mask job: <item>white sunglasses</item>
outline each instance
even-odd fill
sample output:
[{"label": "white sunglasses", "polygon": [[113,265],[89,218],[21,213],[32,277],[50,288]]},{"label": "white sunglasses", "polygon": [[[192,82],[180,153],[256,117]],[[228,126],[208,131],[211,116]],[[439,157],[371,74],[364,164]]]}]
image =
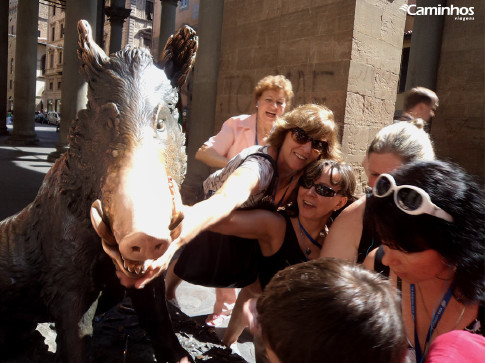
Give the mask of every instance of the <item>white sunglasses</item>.
[{"label": "white sunglasses", "polygon": [[410,185],[405,185],[397,186],[393,177],[389,174],[381,174],[376,181],[373,190],[373,195],[380,198],[385,197],[394,192],[394,201],[396,206],[402,211],[408,214],[413,215],[428,214],[440,218],[449,222],[453,222],[453,217],[449,214],[434,204],[431,200],[427,192],[418,187]]}]

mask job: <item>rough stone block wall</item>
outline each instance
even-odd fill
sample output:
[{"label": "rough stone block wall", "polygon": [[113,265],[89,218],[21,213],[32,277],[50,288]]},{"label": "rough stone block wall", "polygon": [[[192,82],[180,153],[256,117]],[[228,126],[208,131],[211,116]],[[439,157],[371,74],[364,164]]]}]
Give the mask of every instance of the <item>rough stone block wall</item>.
[{"label": "rough stone block wall", "polygon": [[398,79],[405,18],[405,12],[399,9],[405,0],[388,1],[384,0],[225,0],[221,51],[214,132],[219,130],[223,121],[234,115],[253,112],[252,91],[258,80],[269,74],[283,74],[291,80],[295,94],[294,105],[312,102],[324,104],[334,111],[337,122],[340,126],[342,143],[349,163],[356,167],[361,184],[365,183],[360,166],[368,143],[378,129],[392,121]]},{"label": "rough stone block wall", "polygon": [[477,176],[483,186],[485,182],[485,69],[484,71],[485,49],[484,37],[485,7],[484,2],[480,1],[471,3],[464,0],[456,0],[447,2],[448,6],[453,5],[458,7],[474,5],[474,19],[465,21],[456,20],[453,16],[445,17],[436,91],[440,99],[440,106],[436,116],[432,123],[431,134],[437,154],[440,158],[450,160],[458,163],[470,173]]},{"label": "rough stone block wall", "polygon": [[294,105],[311,102],[324,103],[334,111],[339,122],[343,123],[345,97],[352,40],[353,16],[356,0],[345,0],[341,1],[329,0],[312,1],[268,0],[225,0],[224,5],[223,33],[219,73],[217,107],[217,119],[215,123],[215,131],[219,130],[223,121],[233,115],[253,112],[252,91],[258,80],[269,74],[282,74],[288,77],[292,82],[295,94]]},{"label": "rough stone block wall", "polygon": [[346,100],[342,146],[347,160],[354,168],[357,174],[359,184],[363,188],[366,184],[367,179],[361,165],[369,143],[379,129],[391,123],[393,118],[399,76],[405,18],[405,12],[398,8],[406,2],[404,0],[391,2],[390,1],[357,1],[356,6],[353,39]]}]

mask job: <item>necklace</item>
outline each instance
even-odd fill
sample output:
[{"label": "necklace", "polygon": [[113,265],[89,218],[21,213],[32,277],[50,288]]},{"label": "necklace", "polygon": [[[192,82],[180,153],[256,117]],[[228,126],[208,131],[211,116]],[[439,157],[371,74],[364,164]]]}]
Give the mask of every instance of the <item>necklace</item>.
[{"label": "necklace", "polygon": [[[431,320],[431,315],[428,310],[424,300],[423,294],[422,292],[419,284],[417,284],[418,289],[422,304],[423,304],[424,310],[428,318]],[[461,321],[464,315],[466,308],[466,306],[464,305],[452,329],[450,330],[455,330]],[[434,311],[437,309],[436,308],[432,310]],[[438,326],[436,330],[437,332],[438,330]]]},{"label": "necklace", "polygon": [[410,287],[411,309],[414,325],[414,345],[416,356],[416,363],[422,363],[424,360],[429,348],[431,338],[451,298],[453,289],[453,284],[450,285],[446,293],[442,293],[440,297],[437,302],[440,302],[434,310],[433,308],[433,313],[424,345],[422,350],[421,347],[420,342],[418,337],[416,319],[416,298],[415,285],[411,283]]},{"label": "necklace", "polygon": [[279,181],[279,177],[278,166],[277,166],[279,155],[279,151],[278,153],[275,164],[275,169],[274,171],[275,175],[274,194],[273,192],[272,203],[277,210],[281,204],[284,200],[287,193],[292,182],[294,178],[294,175],[292,175],[285,190],[283,195],[280,200],[276,204],[276,197],[278,186]]},{"label": "necklace", "polygon": [[431,315],[428,310],[424,300],[423,294],[422,292],[419,284],[417,284],[418,289],[420,297],[421,297],[421,301],[424,307],[424,310],[428,318],[431,319]]},{"label": "necklace", "polygon": [[301,225],[299,229],[301,239],[304,246],[305,251],[304,252],[306,257],[308,258],[308,257],[311,253],[311,249],[306,245],[304,237],[302,232]]},{"label": "necklace", "polygon": [[311,253],[312,252],[310,248],[306,245],[304,235],[303,237],[303,232],[304,232],[309,241],[320,249],[321,249],[322,245],[320,244],[314,239],[311,236],[305,229],[302,225],[300,219],[298,215],[299,230],[300,236],[305,249],[305,255],[308,257]]}]

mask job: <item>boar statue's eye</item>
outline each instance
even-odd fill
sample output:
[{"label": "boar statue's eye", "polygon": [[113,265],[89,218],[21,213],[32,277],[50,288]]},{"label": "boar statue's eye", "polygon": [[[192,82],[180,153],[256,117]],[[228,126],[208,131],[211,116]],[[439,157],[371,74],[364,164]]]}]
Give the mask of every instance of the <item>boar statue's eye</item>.
[{"label": "boar statue's eye", "polygon": [[160,118],[156,122],[156,127],[158,131],[163,131],[164,127],[164,120]]}]

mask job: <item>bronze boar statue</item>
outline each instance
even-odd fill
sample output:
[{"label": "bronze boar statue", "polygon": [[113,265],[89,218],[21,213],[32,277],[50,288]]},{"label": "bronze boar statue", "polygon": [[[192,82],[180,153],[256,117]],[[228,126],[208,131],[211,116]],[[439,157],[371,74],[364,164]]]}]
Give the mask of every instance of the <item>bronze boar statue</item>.
[{"label": "bronze boar statue", "polygon": [[[179,186],[183,181],[186,165],[185,138],[178,124],[176,107],[179,87],[184,83],[194,61],[198,39],[191,27],[183,27],[169,39],[160,60],[155,64],[149,51],[129,46],[109,57],[93,42],[90,25],[82,20],[78,22],[79,41],[78,56],[81,63],[81,71],[88,83],[88,106],[79,112],[69,131],[69,148],[56,162],[47,174],[34,201],[17,214],[0,222],[0,359],[14,359],[34,333],[38,322],[54,322],[57,335],[56,359],[62,362],[77,363],[89,360],[88,337],[80,331],[80,322],[92,319],[93,305],[102,291],[114,283],[121,287],[120,280],[137,281],[150,269],[153,262],[162,256],[176,236],[176,224],[181,221]],[[142,325],[150,338],[158,362],[177,362],[184,358],[193,360],[182,347],[173,331],[166,304],[163,278],[157,278],[142,288],[126,289]]]}]

